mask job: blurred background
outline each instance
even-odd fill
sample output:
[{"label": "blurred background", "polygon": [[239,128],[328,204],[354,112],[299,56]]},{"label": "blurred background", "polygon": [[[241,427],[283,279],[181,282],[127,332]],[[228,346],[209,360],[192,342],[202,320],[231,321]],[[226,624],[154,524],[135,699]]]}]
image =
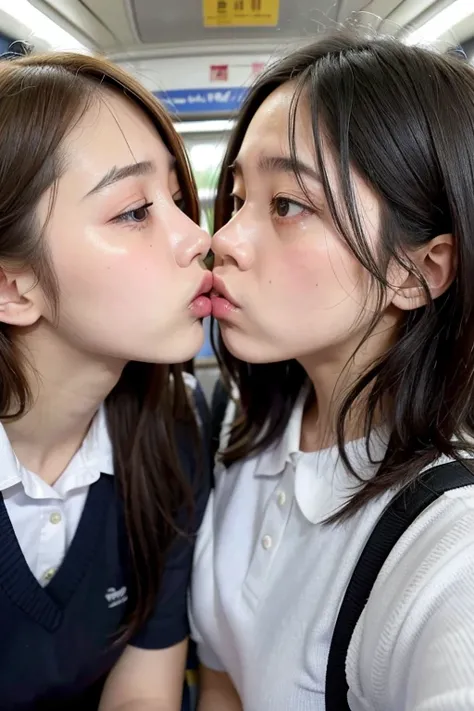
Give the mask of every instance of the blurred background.
[{"label": "blurred background", "polygon": [[[407,41],[459,47],[470,61],[474,61],[474,0],[76,0],[0,0],[0,53],[50,49],[102,53],[131,71],[168,106],[186,143],[198,185],[202,208],[201,218],[203,226],[212,231],[214,193],[220,164],[234,119],[248,87],[269,61],[288,49],[308,41],[321,31],[347,21],[403,38]],[[196,361],[196,371],[209,397],[217,372],[209,337],[209,324],[206,323],[206,342]]]}]

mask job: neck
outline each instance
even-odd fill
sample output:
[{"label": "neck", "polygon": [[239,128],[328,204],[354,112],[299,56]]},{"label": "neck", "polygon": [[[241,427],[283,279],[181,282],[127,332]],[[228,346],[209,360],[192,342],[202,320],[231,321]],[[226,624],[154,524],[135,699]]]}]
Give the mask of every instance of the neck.
[{"label": "neck", "polygon": [[36,473],[51,485],[58,478],[80,446],[94,416],[101,404],[116,384],[124,367],[124,363],[100,361],[57,340],[54,332],[43,326],[39,326],[28,333],[21,335],[16,341],[28,364],[27,375],[33,398],[33,404],[26,414],[16,421],[4,423],[5,429],[17,457],[26,468]]},{"label": "neck", "polygon": [[[314,355],[299,359],[313,386],[313,396],[309,399],[303,418],[301,433],[301,450],[306,451],[315,451],[332,446],[337,443],[337,421],[341,405],[351,389],[362,375],[368,371],[377,358],[384,353],[393,342],[396,332],[396,322],[387,317],[382,321],[360,349],[356,349],[359,341],[355,340],[338,348],[336,353]],[[352,407],[347,418],[345,432],[347,442],[363,437],[368,393],[362,393]]]}]

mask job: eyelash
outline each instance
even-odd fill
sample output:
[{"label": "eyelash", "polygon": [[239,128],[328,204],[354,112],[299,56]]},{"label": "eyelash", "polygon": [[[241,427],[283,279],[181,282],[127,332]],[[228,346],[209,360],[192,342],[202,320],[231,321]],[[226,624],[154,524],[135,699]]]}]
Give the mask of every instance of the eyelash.
[{"label": "eyelash", "polygon": [[[271,200],[270,207],[270,212],[275,218],[279,220],[283,220],[300,219],[302,216],[307,215],[314,214],[315,210],[304,204],[287,196],[281,195],[275,197]],[[295,206],[301,209],[301,213],[297,215],[288,217],[289,216],[281,216],[276,213],[279,202],[286,202],[290,206]]]},{"label": "eyelash", "polygon": [[[304,215],[309,215],[316,214],[317,210],[313,207],[310,207],[290,197],[282,195],[276,195],[270,202],[270,214],[275,217],[276,220],[288,221],[292,219],[299,219]],[[285,202],[296,207],[301,208],[302,212],[296,216],[280,216],[277,214],[278,202]],[[244,203],[244,201],[238,196],[232,193],[231,196],[234,200],[234,214],[240,210]],[[236,203],[240,205],[237,208]]]},{"label": "eyelash", "polygon": [[[143,229],[145,225],[144,224],[149,216],[149,208],[153,206],[153,202],[149,202],[122,213],[113,219],[114,223],[127,223],[137,229]],[[145,214],[144,218],[140,220],[134,219],[135,214],[145,209]]]},{"label": "eyelash", "polygon": [[[133,229],[143,229],[146,225],[147,219],[149,216],[149,209],[153,206],[154,202],[149,202],[122,213],[111,221],[118,224],[121,223],[129,224]],[[186,205],[184,198],[178,198],[174,200],[176,205],[181,211],[185,212]],[[134,219],[134,215],[138,212],[145,210],[145,213],[143,219]]]}]

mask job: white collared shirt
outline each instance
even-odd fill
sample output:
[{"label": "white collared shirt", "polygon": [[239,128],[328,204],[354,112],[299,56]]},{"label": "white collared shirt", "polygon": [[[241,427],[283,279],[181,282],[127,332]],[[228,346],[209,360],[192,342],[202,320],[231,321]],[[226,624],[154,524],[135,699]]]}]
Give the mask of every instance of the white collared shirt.
[{"label": "white collared shirt", "polygon": [[0,423],[0,490],[3,496],[6,508],[21,549],[29,567],[40,584],[45,585],[50,581],[61,564],[76,532],[85,504],[89,488],[102,474],[113,475],[113,461],[111,444],[107,428],[105,409],[103,405],[97,413],[81,446],[55,484],[50,486],[37,475],[21,465],[11,446],[3,426]]},{"label": "white collared shirt", "polygon": [[[239,694],[245,711],[324,711],[325,674],[329,648],[340,604],[360,553],[393,492],[387,492],[344,523],[328,526],[321,523],[348,498],[357,482],[344,470],[335,447],[318,453],[304,453],[299,450],[302,415],[306,393],[301,394],[282,439],[266,452],[226,469],[216,466],[216,482],[196,546],[190,605],[193,633],[203,665],[229,673]],[[355,711],[469,711],[474,710],[474,485],[445,494],[414,523],[394,548],[377,581],[351,641],[347,662],[350,708]],[[369,466],[363,440],[347,446],[352,463],[363,478],[373,475],[375,465]],[[372,437],[371,459],[381,459],[385,447],[382,436]],[[233,419],[229,411],[224,423]]]}]

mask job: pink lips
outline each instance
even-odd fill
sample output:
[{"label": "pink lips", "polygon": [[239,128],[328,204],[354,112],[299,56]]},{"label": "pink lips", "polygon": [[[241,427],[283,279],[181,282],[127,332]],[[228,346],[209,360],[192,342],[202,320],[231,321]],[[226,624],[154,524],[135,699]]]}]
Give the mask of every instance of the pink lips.
[{"label": "pink lips", "polygon": [[211,300],[208,295],[213,285],[213,278],[211,272],[206,271],[200,286],[189,307],[194,316],[200,319],[205,318],[211,314],[212,309]]},{"label": "pink lips", "polygon": [[233,300],[221,278],[215,275],[213,277],[213,289],[211,293],[212,311],[213,316],[219,320],[228,318],[233,314],[238,313],[239,307]]}]

